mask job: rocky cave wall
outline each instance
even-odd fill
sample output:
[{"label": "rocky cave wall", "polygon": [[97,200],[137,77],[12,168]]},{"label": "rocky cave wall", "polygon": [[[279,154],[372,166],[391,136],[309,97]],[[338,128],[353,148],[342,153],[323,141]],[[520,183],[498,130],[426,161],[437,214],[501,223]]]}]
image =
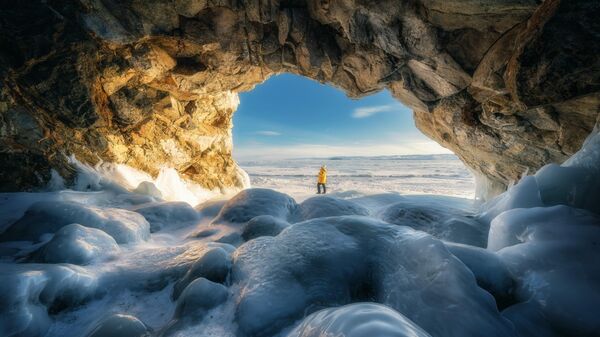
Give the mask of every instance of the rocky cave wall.
[{"label": "rocky cave wall", "polygon": [[123,0],[47,0],[0,4],[0,182],[1,191],[34,189],[48,183],[51,167],[69,182],[75,174],[68,155],[90,165],[106,162],[123,163],[156,175],[165,162],[186,177],[210,189],[240,186],[242,182],[232,156],[231,120],[238,103],[237,93],[247,91],[274,74],[290,71],[340,88],[353,98],[387,89],[402,102],[413,109],[417,127],[434,140],[455,152],[471,169],[487,181],[491,191],[499,191],[526,172],[531,173],[548,162],[562,162],[576,151],[598,121],[600,102],[600,5],[597,1],[473,0],[338,0]]}]

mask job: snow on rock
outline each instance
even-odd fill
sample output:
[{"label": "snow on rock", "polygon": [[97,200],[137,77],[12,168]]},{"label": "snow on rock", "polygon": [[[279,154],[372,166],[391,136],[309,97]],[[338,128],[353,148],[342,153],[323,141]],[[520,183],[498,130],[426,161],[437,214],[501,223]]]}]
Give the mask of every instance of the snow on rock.
[{"label": "snow on rock", "polygon": [[156,187],[154,183],[147,181],[143,181],[138,184],[138,185],[132,192],[139,194],[147,195],[157,199],[163,199],[163,196],[160,190]]},{"label": "snow on rock", "polygon": [[516,280],[515,299],[526,304],[507,308],[508,317],[519,319],[519,325],[526,330],[532,329],[519,318],[520,314],[547,319],[546,323],[556,335],[591,336],[597,334],[600,328],[596,313],[600,303],[600,293],[598,289],[600,282],[600,268],[597,262],[600,258],[600,216],[582,209],[577,209],[568,206],[560,205],[552,207],[511,210],[503,213],[492,221],[492,228],[490,232],[490,249],[495,250],[514,276]]},{"label": "snow on rock", "polygon": [[361,215],[365,216],[369,214],[369,211],[365,208],[351,201],[328,196],[317,196],[305,200],[299,205],[298,212],[300,220],[307,220],[315,218],[334,216],[353,215]]},{"label": "snow on rock", "polygon": [[513,299],[514,283],[513,277],[502,260],[494,253],[482,248],[466,245],[446,242],[446,246],[452,254],[456,256],[462,262],[473,272],[479,286],[493,295],[499,308],[503,308],[512,303]]},{"label": "snow on rock", "polygon": [[242,238],[246,241],[262,236],[275,236],[290,225],[287,221],[282,220],[269,215],[263,215],[252,218],[243,228],[242,231]]},{"label": "snow on rock", "polygon": [[85,227],[78,224],[71,224],[63,227],[56,232],[52,239],[30,255],[29,261],[44,263],[70,263],[80,265],[85,265],[103,256],[110,254],[115,254],[119,251],[119,247],[113,237],[98,229]]},{"label": "snow on rock", "polygon": [[232,265],[231,258],[231,252],[221,247],[215,247],[205,252],[199,259],[198,259],[193,263],[183,278],[174,284],[173,298],[177,299],[183,290],[193,281],[198,278],[202,277],[214,282],[223,283],[229,274]]},{"label": "snow on rock", "polygon": [[172,230],[191,225],[200,218],[200,214],[186,202],[160,202],[156,203],[146,204],[133,209],[136,212],[144,216],[144,218],[150,223],[150,231],[153,233],[167,228]]},{"label": "snow on rock", "polygon": [[268,215],[285,220],[289,219],[295,215],[298,206],[293,198],[285,194],[268,189],[257,189],[247,189],[240,192],[228,201],[223,207],[217,217],[213,222],[214,224],[225,223],[243,224],[255,217],[261,215]]},{"label": "snow on rock", "polygon": [[350,337],[366,337],[370,336],[401,337],[430,337],[430,335],[406,317],[390,308],[383,305],[372,303],[357,303],[336,308],[324,309],[314,313],[303,319],[299,326],[286,335],[286,337],[335,337],[339,336]]},{"label": "snow on rock", "polygon": [[124,314],[114,314],[101,320],[87,336],[88,337],[149,337],[151,334],[151,330],[142,322],[137,318],[133,316]]},{"label": "snow on rock", "polygon": [[68,224],[77,223],[87,227],[100,229],[114,238],[119,244],[143,241],[149,239],[149,225],[142,215],[124,209],[95,207],[74,202],[62,201],[41,201],[32,205],[19,220],[9,226],[7,230],[0,235],[0,241],[38,241],[43,234],[54,233]]},{"label": "snow on rock", "polygon": [[0,336],[43,336],[51,324],[48,312],[57,312],[66,308],[71,308],[90,300],[96,293],[98,284],[94,276],[80,267],[71,265],[35,264],[0,264]]},{"label": "snow on rock", "polygon": [[429,233],[439,239],[458,243],[462,243],[481,247],[485,247],[487,235],[487,226],[476,220],[473,215],[465,211],[434,200],[424,199],[415,199],[406,198],[406,200],[392,204],[384,208],[378,213],[378,217],[382,220],[393,224],[406,226]]},{"label": "snow on rock", "polygon": [[427,234],[407,227],[391,225],[371,218],[356,216],[346,216],[314,219],[292,225],[275,237],[259,237],[244,244],[235,251],[232,273],[232,282],[241,288],[237,299],[236,320],[241,331],[248,335],[269,335],[278,331],[304,315],[322,308],[367,300],[385,304],[401,313],[434,336],[514,336],[510,323],[499,315],[492,296],[478,287],[471,271],[447,250],[443,243]]}]

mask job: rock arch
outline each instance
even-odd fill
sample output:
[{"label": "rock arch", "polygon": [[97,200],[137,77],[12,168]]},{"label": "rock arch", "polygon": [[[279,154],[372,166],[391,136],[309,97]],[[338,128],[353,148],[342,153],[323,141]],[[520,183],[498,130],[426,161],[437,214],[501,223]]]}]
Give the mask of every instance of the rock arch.
[{"label": "rock arch", "polygon": [[164,161],[184,175],[210,189],[241,185],[231,153],[231,117],[239,103],[236,93],[249,90],[273,74],[290,71],[340,88],[354,98],[388,88],[397,99],[413,109],[416,124],[424,133],[452,151],[489,183],[491,190],[502,190],[513,180],[550,162],[562,162],[577,150],[598,121],[600,105],[600,27],[595,19],[600,15],[600,5],[591,1],[480,0],[457,1],[439,0],[152,0],[81,0],[77,2],[60,0],[12,5],[0,4],[0,76],[2,83],[0,90],[0,179],[2,190],[23,190],[42,185],[49,179],[51,167],[67,180],[74,174],[65,157],[72,154],[89,165],[103,161],[124,163],[155,175]]}]

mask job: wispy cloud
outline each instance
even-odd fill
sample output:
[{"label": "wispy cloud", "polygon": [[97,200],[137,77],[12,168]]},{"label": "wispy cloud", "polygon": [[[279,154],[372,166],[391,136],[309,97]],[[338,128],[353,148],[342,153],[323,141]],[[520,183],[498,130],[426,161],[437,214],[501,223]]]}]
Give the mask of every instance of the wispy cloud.
[{"label": "wispy cloud", "polygon": [[381,112],[391,111],[394,107],[391,105],[381,105],[377,106],[369,106],[356,108],[353,112],[352,115],[353,118],[366,118],[374,115]]},{"label": "wispy cloud", "polygon": [[268,130],[263,130],[261,131],[257,131],[256,133],[257,135],[266,136],[279,136],[282,134],[279,132]]}]

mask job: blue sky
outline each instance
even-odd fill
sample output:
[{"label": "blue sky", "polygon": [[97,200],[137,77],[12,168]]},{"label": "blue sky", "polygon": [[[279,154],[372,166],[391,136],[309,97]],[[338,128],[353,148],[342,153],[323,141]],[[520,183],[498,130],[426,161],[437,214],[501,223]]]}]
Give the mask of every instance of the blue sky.
[{"label": "blue sky", "polygon": [[349,99],[341,90],[296,75],[282,74],[271,78],[251,91],[240,94],[240,105],[234,115],[233,139],[234,143],[234,157],[241,160],[262,158],[268,159],[304,157],[359,156],[451,153],[422,134],[414,125],[411,111],[393,98],[387,90],[358,100]]}]

